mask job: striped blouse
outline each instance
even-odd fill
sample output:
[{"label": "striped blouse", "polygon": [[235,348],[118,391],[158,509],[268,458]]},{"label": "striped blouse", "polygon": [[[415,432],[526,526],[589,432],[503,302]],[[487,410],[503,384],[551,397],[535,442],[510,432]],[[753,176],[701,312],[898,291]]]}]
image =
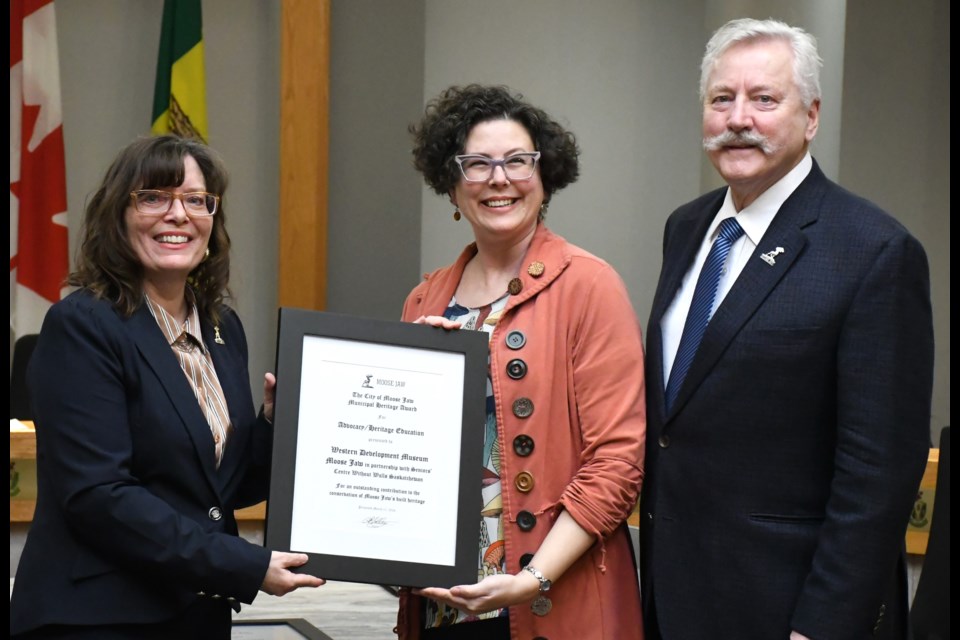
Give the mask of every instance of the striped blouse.
[{"label": "striped blouse", "polygon": [[229,414],[224,395],[215,370],[209,351],[203,343],[199,315],[195,305],[191,305],[186,322],[179,326],[175,318],[144,294],[147,305],[184,372],[210,427],[215,445],[217,469],[219,468],[231,429]]}]

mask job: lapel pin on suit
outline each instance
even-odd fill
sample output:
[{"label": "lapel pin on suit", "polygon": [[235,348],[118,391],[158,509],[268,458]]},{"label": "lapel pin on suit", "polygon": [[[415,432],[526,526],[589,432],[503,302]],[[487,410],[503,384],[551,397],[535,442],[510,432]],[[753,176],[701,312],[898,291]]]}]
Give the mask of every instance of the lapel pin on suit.
[{"label": "lapel pin on suit", "polygon": [[784,248],[778,246],[775,250],[765,253],[761,254],[760,256],[768,265],[772,266],[776,265],[775,256],[784,253]]},{"label": "lapel pin on suit", "polygon": [[221,345],[225,344],[225,342],[222,338],[220,334],[220,330],[218,325],[214,327],[215,335],[214,341],[218,344],[222,344]]}]

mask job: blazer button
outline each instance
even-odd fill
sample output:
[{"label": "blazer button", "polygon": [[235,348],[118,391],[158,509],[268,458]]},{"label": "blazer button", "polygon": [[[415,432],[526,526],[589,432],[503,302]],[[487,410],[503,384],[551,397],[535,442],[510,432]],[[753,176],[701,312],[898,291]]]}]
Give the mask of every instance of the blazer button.
[{"label": "blazer button", "polygon": [[536,516],[529,512],[524,510],[519,512],[517,515],[517,524],[522,531],[530,531],[536,526]]},{"label": "blazer button", "polygon": [[520,471],[515,478],[515,485],[518,491],[522,493],[529,493],[533,488],[535,483],[534,478],[528,471]]},{"label": "blazer button", "polygon": [[658,443],[660,447],[664,449],[670,447],[670,437],[665,434],[658,437]]},{"label": "blazer button", "polygon": [[523,281],[519,278],[514,278],[509,281],[508,286],[508,292],[512,295],[517,295],[522,291],[523,287]]},{"label": "blazer button", "polygon": [[534,554],[530,553],[524,553],[520,558],[520,567],[522,568],[528,565],[532,560]]},{"label": "blazer button", "polygon": [[534,412],[534,406],[532,402],[529,398],[522,397],[514,401],[512,405],[512,409],[515,416],[519,418],[527,418]]},{"label": "blazer button", "polygon": [[524,333],[518,330],[514,330],[509,332],[506,338],[506,345],[511,349],[516,350],[521,348],[525,345],[526,339]]},{"label": "blazer button", "polygon": [[214,521],[218,521],[222,519],[223,515],[221,509],[218,507],[211,507],[208,512],[208,517]]},{"label": "blazer button", "polygon": [[525,457],[529,456],[534,449],[535,444],[533,438],[526,434],[522,434],[515,437],[513,441],[513,447],[515,452],[518,456]]},{"label": "blazer button", "polygon": [[527,365],[522,359],[514,359],[509,361],[507,365],[506,371],[509,377],[516,380],[523,378],[527,372]]}]

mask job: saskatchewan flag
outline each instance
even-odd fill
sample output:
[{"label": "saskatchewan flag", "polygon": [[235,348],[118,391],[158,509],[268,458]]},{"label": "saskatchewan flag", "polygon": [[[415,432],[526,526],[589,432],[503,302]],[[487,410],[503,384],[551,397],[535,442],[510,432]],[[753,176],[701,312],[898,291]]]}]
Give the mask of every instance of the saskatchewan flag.
[{"label": "saskatchewan flag", "polygon": [[152,132],[156,134],[171,132],[188,137],[196,137],[206,141],[208,136],[205,97],[205,81],[201,7],[201,0],[165,0],[164,5],[153,109]]}]

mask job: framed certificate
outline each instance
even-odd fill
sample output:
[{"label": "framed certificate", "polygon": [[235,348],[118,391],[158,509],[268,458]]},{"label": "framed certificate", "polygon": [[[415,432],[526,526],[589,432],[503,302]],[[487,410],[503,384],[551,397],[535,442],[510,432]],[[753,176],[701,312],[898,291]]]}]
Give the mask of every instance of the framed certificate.
[{"label": "framed certificate", "polygon": [[309,562],[298,570],[327,579],[388,585],[445,587],[476,583],[488,345],[484,332],[450,331],[428,326],[281,307],[279,321],[272,477],[266,520],[266,547],[308,553]]}]

